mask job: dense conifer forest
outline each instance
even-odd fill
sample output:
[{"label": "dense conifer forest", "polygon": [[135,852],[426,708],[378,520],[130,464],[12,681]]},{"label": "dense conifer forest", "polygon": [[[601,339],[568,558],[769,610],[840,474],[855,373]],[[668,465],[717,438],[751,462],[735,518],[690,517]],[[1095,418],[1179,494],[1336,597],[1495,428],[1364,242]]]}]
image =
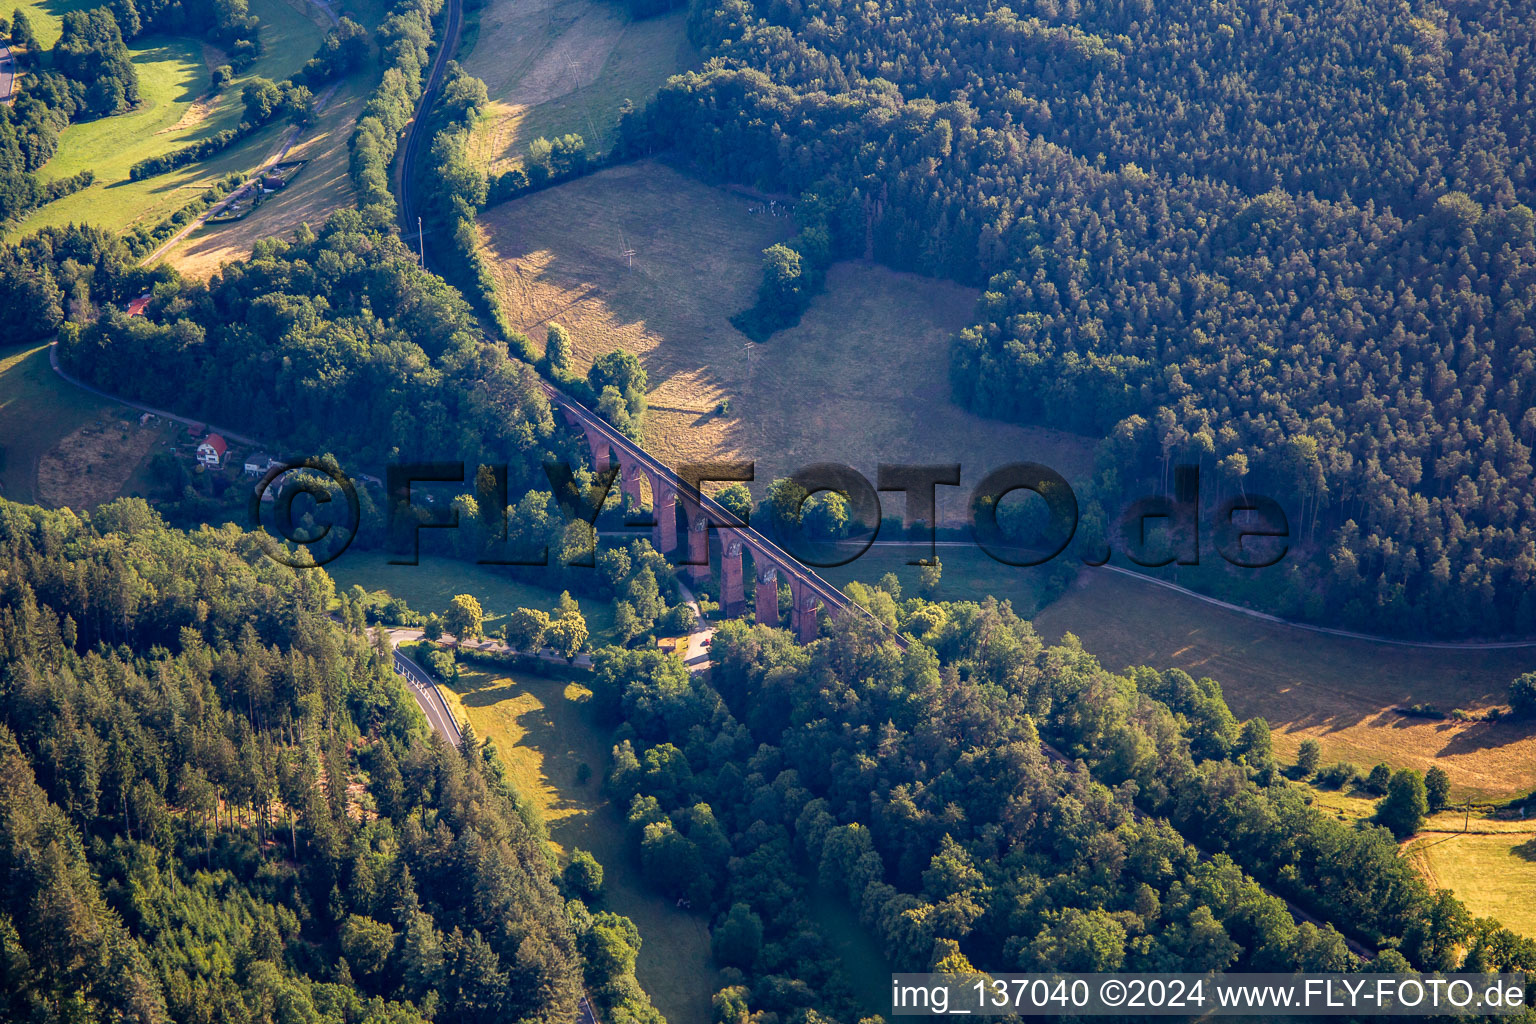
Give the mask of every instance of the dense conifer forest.
[{"label": "dense conifer forest", "polygon": [[[180,533],[132,498],[81,516],[0,503],[0,775],[6,842],[0,931],[11,1020],[571,1020],[583,984],[615,1019],[656,1019],[632,977],[637,936],[625,919],[583,904],[579,873],[558,881],[537,820],[471,731],[459,750],[428,734],[381,640],[319,572],[293,572],[266,559],[259,540],[232,527]],[[1218,686],[1178,671],[1107,673],[1073,641],[1049,648],[1004,605],[903,597],[892,580],[853,592],[881,620],[912,637],[905,651],[869,620],[845,619],[803,648],[784,631],[724,623],[715,636],[710,679],[655,650],[600,651],[591,684],[599,710],[617,729],[607,788],[625,810],[647,881],[711,918],[714,955],[728,983],[714,1001],[719,1021],[855,1019],[846,977],[812,921],[809,901],[845,898],[898,970],[1526,969],[1536,948],[1490,920],[1475,920],[1449,893],[1429,891],[1382,826],[1346,826],[1309,807],[1277,767],[1263,721],[1238,722]],[[1323,920],[1381,952],[1367,963],[1330,924],[1297,923],[1290,904]]]},{"label": "dense conifer forest", "polygon": [[[1193,2],[847,3],[698,1],[689,9],[693,37],[715,60],[705,71],[675,79],[627,130],[631,152],[675,146],[713,175],[801,194],[794,247],[808,284],[829,259],[864,256],[985,287],[974,324],[953,340],[954,399],[988,416],[1070,427],[1107,438],[1093,491],[1107,508],[1167,485],[1172,462],[1203,466],[1211,493],[1269,492],[1288,506],[1306,557],[1305,579],[1267,589],[1272,611],[1389,632],[1536,633],[1530,449],[1536,435],[1532,310],[1536,305],[1536,223],[1531,138],[1536,81],[1529,7],[1501,0],[1444,6],[1394,3],[1213,5]],[[769,256],[764,289],[787,261]]]},{"label": "dense conifer forest", "polygon": [[[254,538],[233,528],[169,531],[143,501],[123,498],[85,518],[0,502],[0,863],[0,963],[6,1019],[216,1022],[573,1019],[583,981],[581,949],[592,915],[564,904],[540,824],[525,815],[495,759],[469,735],[459,750],[433,736],[394,671],[387,644],[341,627],[327,615],[333,587],[321,572],[297,573],[264,559]],[[632,988],[633,979],[594,977]]]},{"label": "dense conifer forest", "polygon": [[[26,342],[57,335],[62,365],[94,385],[376,473],[388,462],[446,458],[508,466],[468,471],[451,554],[469,563],[498,543],[551,548],[560,587],[614,605],[614,646],[595,645],[585,683],[610,757],[602,776],[646,885],[709,922],[714,1024],[850,1024],[863,1012],[813,905],[844,904],[896,971],[1467,971],[1536,969],[1536,945],[1423,881],[1397,846],[1447,800],[1448,782],[1382,766],[1376,815],[1350,824],[1320,809],[1277,761],[1267,723],[1235,717],[1216,680],[1145,667],[1108,672],[1072,635],[1051,646],[1005,602],[905,596],[895,577],[845,588],[871,615],[827,619],[809,645],[770,625],[719,622],[704,674],[651,642],[698,627],[671,565],[644,541],[605,547],[561,513],[544,463],[586,461],[580,438],[556,425],[539,373],[588,400],[620,430],[642,437],[648,380],[635,355],[610,351],[577,376],[569,333],[551,323],[543,357],[419,262],[398,232],[389,168],[421,90],[441,3],[399,0],[375,37],[383,74],[351,137],[349,170],[360,202],[197,281],[138,265],[130,243],[88,226],[45,229],[0,250],[0,314]],[[1536,632],[1536,492],[1529,478],[1536,433],[1536,237],[1531,12],[1511,0],[1463,4],[1026,0],[1023,5],[694,0],[688,28],[709,61],[624,117],[618,158],[671,148],[711,175],[796,194],[797,233],[766,251],[763,288],[735,323],[766,345],[810,303],[833,259],[869,258],[983,287],[974,323],[952,340],[954,398],[981,414],[1075,428],[1103,439],[1084,501],[1099,512],[1195,463],[1219,492],[1288,495],[1304,562],[1267,596],[1277,611],[1377,629],[1451,634]],[[429,729],[372,620],[475,635],[483,609],[469,594],[428,616],[270,560],[262,539],[230,525],[176,529],[138,498],[55,512],[0,500],[0,1018],[29,1022],[409,1024],[578,1021],[586,997],[606,1024],[666,1024],[633,975],[643,936],[602,901],[601,865],[576,850],[564,871],[500,754],[468,728],[455,748]],[[241,51],[256,29],[241,3],[116,3],[68,15],[59,46],[0,122],[0,220],[45,198],[30,179],[66,123],[135,102],[125,41],[150,30],[204,33]],[[451,275],[481,301],[473,214],[490,196],[467,154],[485,88],[453,67],[433,129],[439,178],[426,200],[465,260]],[[523,651],[548,641],[570,660],[590,637],[569,592],[556,613],[510,608],[499,634]],[[304,76],[333,76],[363,59],[360,35],[334,32]],[[429,646],[421,659],[445,680],[498,657]],[[228,512],[187,489],[163,504],[181,522]],[[24,18],[9,27],[30,60]]]}]

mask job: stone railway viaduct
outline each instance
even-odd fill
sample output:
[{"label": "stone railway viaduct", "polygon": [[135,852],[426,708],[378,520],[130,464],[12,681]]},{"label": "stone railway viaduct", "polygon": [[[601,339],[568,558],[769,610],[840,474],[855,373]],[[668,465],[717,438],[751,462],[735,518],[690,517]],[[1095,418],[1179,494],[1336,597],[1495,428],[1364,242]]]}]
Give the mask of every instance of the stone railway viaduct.
[{"label": "stone railway viaduct", "polygon": [[[778,580],[782,576],[788,584],[792,599],[789,625],[801,643],[808,643],[817,637],[819,608],[833,615],[846,613],[866,616],[878,623],[871,614],[748,525],[739,525],[735,516],[589,409],[547,381],[539,381],[551,405],[557,407],[568,424],[584,434],[597,472],[606,472],[617,462],[620,491],[638,504],[643,500],[642,481],[649,483],[655,520],[652,529],[653,547],[669,557],[680,549],[679,526],[683,527],[687,558],[680,566],[693,582],[711,577],[711,529],[718,533],[722,613],[728,617],[742,616],[747,606],[743,554],[750,555],[755,583],[753,601],[758,623],[780,625]],[[892,639],[904,648],[907,642],[896,633]],[[679,505],[684,523],[678,522]]]},{"label": "stone railway viaduct", "polygon": [[[561,410],[567,422],[585,433],[598,472],[606,471],[616,455],[623,493],[642,501],[641,479],[650,482],[656,524],[653,528],[653,546],[670,557],[678,548],[678,504],[686,517],[687,560],[683,567],[694,582],[709,578],[709,530],[716,529],[721,541],[722,611],[728,616],[740,616],[746,608],[742,552],[751,554],[756,582],[754,601],[759,623],[780,625],[777,582],[780,573],[787,579],[793,599],[790,625],[801,642],[813,641],[818,631],[818,608],[824,606],[829,614],[857,613],[884,627],[873,616],[750,527],[728,526],[737,521],[728,511],[685,481],[586,407],[543,378],[539,382],[550,403]],[[413,118],[403,138],[396,170],[402,233],[407,239],[420,222],[412,172],[425,134],[425,116],[441,91],[446,64],[457,43],[462,17],[462,0],[448,0],[443,44],[437,50]],[[905,649],[907,641],[893,632],[893,640]]]},{"label": "stone railway viaduct", "polygon": [[[542,378],[539,383],[551,405],[560,409],[567,423],[583,432],[599,473],[607,470],[617,459],[622,492],[638,502],[642,500],[641,479],[650,482],[655,516],[653,537],[656,548],[669,556],[678,548],[678,503],[685,516],[689,558],[683,568],[694,581],[709,578],[709,530],[716,529],[721,539],[722,611],[731,616],[742,614],[746,606],[742,553],[751,554],[756,582],[754,598],[759,623],[779,625],[777,576],[785,575],[792,594],[791,626],[802,643],[813,641],[818,631],[817,608],[824,606],[830,614],[861,614],[877,622],[871,614],[748,526],[729,526],[736,518],[713,499],[688,485],[673,471],[570,396]],[[429,110],[441,85],[442,69],[453,50],[461,17],[462,0],[448,0],[447,45],[439,47],[428,83],[407,133],[405,167],[410,167],[425,110]],[[401,212],[408,226],[414,207],[409,189],[410,173],[401,175]],[[1322,927],[1326,923],[1292,901],[1282,898],[1295,920]],[[1350,951],[1369,961],[1378,951],[1372,946],[1346,934]],[[601,1024],[584,992],[580,1024]],[[1067,766],[1074,761],[1042,740],[1041,747],[1050,759]],[[891,639],[905,649],[909,644],[898,632]],[[413,686],[412,692],[420,702],[423,695]],[[1212,855],[1196,846],[1203,859]],[[1138,819],[1146,813],[1135,808]]]}]

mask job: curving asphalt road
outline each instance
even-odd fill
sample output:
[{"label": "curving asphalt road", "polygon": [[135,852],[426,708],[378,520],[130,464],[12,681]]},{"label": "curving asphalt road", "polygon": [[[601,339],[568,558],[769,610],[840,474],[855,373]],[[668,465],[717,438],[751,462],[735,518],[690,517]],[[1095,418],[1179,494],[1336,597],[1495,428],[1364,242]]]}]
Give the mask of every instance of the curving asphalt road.
[{"label": "curving asphalt road", "polygon": [[412,695],[427,718],[433,730],[454,746],[458,746],[461,740],[461,732],[449,708],[425,670],[399,650],[400,640],[392,636],[395,671],[404,678]]},{"label": "curving asphalt road", "polygon": [[[209,432],[219,434],[226,439],[240,444],[277,451],[282,449],[280,445],[272,445],[239,433],[199,420],[147,405],[100,389],[76,377],[63,368],[58,357],[58,341],[56,337],[49,345],[50,366],[59,377],[74,386],[100,398],[188,426],[204,426]],[[354,478],[382,487],[384,483],[379,477],[364,473],[354,473]]]},{"label": "curving asphalt road", "polygon": [[[448,0],[449,14],[445,42],[435,58],[431,77],[409,128],[399,175],[402,221],[410,226],[413,207],[409,184],[422,133],[418,131],[441,83],[441,76],[458,34],[461,0]],[[597,430],[617,451],[665,478],[684,494],[685,486],[676,473],[564,392],[541,378],[541,386],[552,403],[571,411],[583,425]],[[803,566],[754,529],[748,527],[732,531],[745,535],[783,571],[801,580],[832,609],[852,608],[874,619],[872,614]],[[702,493],[697,497],[701,506],[718,523],[732,522],[734,518],[717,502]],[[1321,926],[1326,923],[1292,902],[1279,896],[1295,920]],[[1350,950],[1365,959],[1372,959],[1376,952],[1363,942],[1344,936]],[[1042,748],[1049,758],[1063,764],[1071,763],[1062,752],[1042,741]],[[693,656],[694,644],[706,630],[702,617],[683,657]],[[595,1018],[586,1020],[592,1009],[583,996],[583,1024],[596,1024]],[[690,661],[690,670],[698,671],[707,666],[707,656],[699,657],[697,667]],[[894,641],[906,648],[907,642],[899,634],[893,634]],[[1211,854],[1194,847],[1202,858],[1208,859]],[[687,599],[693,595],[684,587]],[[697,613],[698,603],[690,601]],[[1139,818],[1144,812],[1134,810]]]},{"label": "curving asphalt road", "polygon": [[[391,632],[395,669],[406,681],[409,689],[434,730],[457,747],[462,735],[451,711],[426,672],[398,649],[401,642],[421,636],[419,631],[397,630]],[[435,58],[429,80],[408,133],[399,175],[402,213],[410,218],[409,170],[419,148],[418,126],[440,88],[443,74],[461,25],[460,0],[450,0],[445,40]],[[1467,644],[1395,641],[1362,634],[1291,622],[1199,594],[1182,587],[1123,569],[1105,566],[1113,571],[1188,595],[1214,605],[1276,623],[1327,634],[1405,646],[1480,649],[1536,647],[1536,641]],[[586,425],[598,428],[616,449],[682,487],[683,483],[674,472],[547,381],[540,381],[549,399],[573,412]],[[784,571],[801,579],[831,609],[851,608],[870,614],[815,574],[808,571],[756,530],[746,528],[735,531],[746,535]],[[67,373],[58,363],[56,342],[50,348],[50,365],[63,379],[93,394],[182,422],[191,422],[168,412],[130,402],[89,385]],[[701,618],[683,656],[691,671],[703,671],[708,661],[702,640],[714,632]],[[700,505],[720,522],[731,522],[730,513],[707,495],[699,494]],[[1308,922],[1320,927],[1327,923],[1280,896],[1297,922]],[[1345,937],[1351,952],[1370,960],[1376,951],[1358,940]],[[589,1000],[583,992],[581,1008],[582,1024],[600,1024]],[[1056,748],[1041,742],[1047,757],[1065,765],[1071,761]],[[698,603],[684,585],[685,599],[698,614]],[[334,20],[334,15],[324,0],[312,0]],[[226,435],[247,443],[256,443],[233,433]],[[907,642],[897,634],[895,641],[905,648]],[[1202,859],[1211,856],[1197,847]]]},{"label": "curving asphalt road", "polygon": [[239,433],[216,427],[194,419],[114,395],[87,383],[71,374],[62,367],[58,355],[58,342],[56,337],[49,345],[50,365],[54,372],[64,380],[78,388],[103,399],[188,426],[206,426],[208,430],[236,443],[260,447],[261,442]]},{"label": "curving asphalt road", "polygon": [[1390,646],[1427,649],[1477,651],[1523,649],[1536,648],[1536,640],[1482,641],[1418,641],[1393,638],[1294,621],[1205,595],[1185,587],[1120,567],[1104,565],[1099,568],[1155,586],[1174,591],[1206,604],[1262,621],[1308,632]]}]

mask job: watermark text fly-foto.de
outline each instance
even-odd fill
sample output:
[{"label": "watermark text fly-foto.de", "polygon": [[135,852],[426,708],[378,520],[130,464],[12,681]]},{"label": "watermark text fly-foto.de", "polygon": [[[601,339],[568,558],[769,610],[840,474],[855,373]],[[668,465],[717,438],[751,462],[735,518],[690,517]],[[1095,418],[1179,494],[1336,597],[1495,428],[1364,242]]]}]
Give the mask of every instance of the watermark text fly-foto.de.
[{"label": "watermark text fly-foto.de", "polygon": [[[804,565],[819,568],[849,564],[868,551],[882,528],[882,493],[902,493],[908,524],[904,540],[931,553],[912,564],[932,564],[938,487],[961,485],[960,465],[880,464],[875,483],[851,466],[818,462],[788,477],[796,506],[768,517],[767,538]],[[1173,495],[1152,495],[1128,502],[1115,521],[1113,534],[1127,558],[1140,566],[1198,565],[1203,551],[1202,534],[1209,529],[1216,554],[1230,565],[1252,570],[1277,564],[1290,549],[1290,524],[1281,503],[1259,493],[1230,496],[1209,510],[1201,508],[1199,467],[1176,466]],[[248,502],[251,526],[265,530],[279,542],[268,554],[295,567],[315,567],[336,559],[354,540],[361,520],[356,484],[332,461],[312,457],[277,461],[255,486]],[[1060,556],[1078,534],[1081,516],[1076,494],[1064,476],[1041,464],[1020,462],[989,472],[973,487],[969,499],[969,535],[976,546],[999,563],[1022,567],[1042,565]],[[385,512],[390,536],[409,535],[411,552],[394,564],[416,564],[420,529],[460,529],[458,509],[413,500],[413,485],[465,482],[465,462],[400,462],[387,467],[384,484]],[[751,530],[755,524],[720,505],[701,490],[705,483],[753,481],[752,462],[713,462],[678,465],[675,483],[677,497],[706,530]],[[585,484],[568,463],[550,461],[543,468],[565,520],[594,527],[609,498],[620,471],[618,465],[590,475]],[[800,516],[810,498],[828,492],[841,495],[858,530],[834,539],[813,537]],[[1018,494],[1038,496],[1044,506],[1026,538],[1010,534],[1001,520],[1005,499]],[[482,521],[497,528],[505,541],[507,466],[488,466],[497,485],[490,494],[477,494]],[[550,552],[541,544],[526,550],[488,553],[478,560],[485,564],[548,565]],[[1107,540],[1079,555],[1084,564],[1103,565],[1112,556]],[[627,522],[632,529],[654,526],[653,520]],[[307,502],[305,517],[295,513],[301,501]],[[281,544],[303,549],[298,555]]]}]

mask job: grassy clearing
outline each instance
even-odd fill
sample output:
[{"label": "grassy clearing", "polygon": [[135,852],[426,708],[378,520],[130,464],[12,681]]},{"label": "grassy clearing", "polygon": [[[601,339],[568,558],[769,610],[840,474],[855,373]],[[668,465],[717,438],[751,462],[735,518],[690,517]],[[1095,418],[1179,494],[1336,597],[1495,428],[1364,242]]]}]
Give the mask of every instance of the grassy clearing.
[{"label": "grassy clearing", "polygon": [[[1504,835],[1536,835],[1536,821],[1503,816],[1509,812],[1498,811],[1496,817],[1485,811],[1455,806],[1453,801],[1453,806],[1431,815],[1425,821],[1419,832],[1420,837],[1433,834]],[[1312,806],[1331,814],[1342,821],[1358,821],[1373,817],[1379,797],[1359,787],[1346,790],[1326,790],[1307,783],[1301,783],[1302,790],[1311,798]]]},{"label": "grassy clearing", "polygon": [[[936,551],[943,567],[940,587],[936,597],[941,600],[979,600],[988,595],[1011,602],[1015,612],[1022,616],[1033,615],[1042,605],[1042,595],[1049,571],[1049,566],[1027,568],[1004,565],[992,559],[976,546],[940,546]],[[888,544],[882,542],[874,545],[863,555],[848,565],[818,570],[819,574],[839,588],[851,580],[877,585],[886,572],[896,573],[904,597],[917,596],[920,568],[907,562],[927,557],[929,553],[920,545]]]},{"label": "grassy clearing", "polygon": [[[491,567],[423,553],[417,566],[388,564],[389,554],[377,551],[349,551],[327,567],[339,590],[359,584],[369,591],[384,590],[406,601],[411,608],[423,613],[445,611],[453,596],[464,592],[476,596],[485,611],[487,629],[494,629],[514,607],[529,607],[552,612],[558,603],[559,591],[518,582]],[[613,612],[609,602],[577,598],[591,634],[591,645],[598,646],[612,642]]]},{"label": "grassy clearing", "polygon": [[225,263],[247,258],[257,240],[287,236],[302,224],[320,225],[334,210],[355,206],[356,196],[348,171],[348,137],[372,87],[372,80],[357,76],[345,82],[329,102],[319,120],[289,152],[287,159],[309,161],[289,188],[269,198],[246,218],[229,223],[203,224],[172,249],[167,257],[182,274],[206,280]]},{"label": "grassy clearing", "polygon": [[[1536,822],[1492,817],[1450,808],[1429,817],[1419,832],[1402,845],[1403,854],[1431,887],[1450,889],[1475,916],[1492,917],[1518,933],[1536,937],[1536,830]],[[1371,818],[1378,798],[1362,791],[1343,792],[1305,787],[1314,807],[1346,823]]]},{"label": "grassy clearing", "polygon": [[[644,940],[637,964],[637,977],[671,1024],[708,1024],[710,996],[723,984],[711,963],[707,922],[647,889],[628,844],[622,813],[602,792],[611,747],[607,731],[594,720],[586,701],[591,693],[578,684],[552,679],[464,671],[457,689],[441,688],[458,718],[471,724],[478,735],[493,742],[515,787],[540,809],[562,861],[577,847],[591,851],[604,866],[607,907],[634,920]],[[584,784],[577,782],[578,767],[584,763],[591,769],[591,778]]]},{"label": "grassy clearing", "polygon": [[1275,730],[1276,751],[1288,761],[1303,738],[1316,737],[1324,749],[1324,761],[1348,760],[1365,769],[1378,761],[1425,770],[1436,763],[1450,774],[1455,796],[1507,797],[1536,788],[1536,737],[1527,723],[1462,723],[1405,718],[1391,708],[1425,700],[1444,707],[1479,708],[1502,702],[1507,681],[1531,667],[1536,655],[1529,651],[1465,651],[1404,648],[1314,634],[1260,621],[1117,575],[1085,569],[1074,588],[1036,616],[1037,629],[1052,641],[1071,631],[1110,669],[1135,664],[1182,668],[1196,676],[1209,676],[1221,682],[1228,702],[1239,717],[1264,716]]},{"label": "grassy clearing", "polygon": [[245,74],[231,81],[200,117],[197,102],[205,98],[210,76],[203,42],[185,37],[143,37],[130,47],[139,74],[143,103],[132,111],[68,127],[61,136],[58,152],[39,172],[46,179],[66,177],[88,168],[95,172],[97,181],[92,187],[43,207],[12,230],[12,238],[51,225],[85,221],[114,230],[157,222],[187,203],[216,178],[231,171],[253,169],[288,131],[286,123],[276,123],[207,161],[138,182],[127,181],[129,168],[137,161],[209,136],[238,123],[242,112],[240,89],[253,75],[279,80],[299,69],[319,45],[323,33],[311,17],[282,0],[251,0],[250,11],[260,20],[263,54]]},{"label": "grassy clearing", "polygon": [[1423,835],[1409,842],[1404,852],[1433,886],[1450,889],[1475,916],[1494,918],[1517,933],[1536,937],[1536,899],[1531,898],[1536,889],[1536,834],[1506,834]]},{"label": "grassy clearing", "polygon": [[45,506],[88,509],[132,491],[131,481],[148,456],[168,445],[172,430],[160,419],[144,425],[132,410],[116,410],[117,415],[110,415],[73,431],[40,459],[37,474],[37,500]]},{"label": "grassy clearing", "polygon": [[863,1014],[870,1016],[884,1016],[891,1011],[891,996],[887,980],[895,968],[844,897],[814,886],[808,904],[809,915],[837,957],[842,967],[841,976],[848,985]]},{"label": "grassy clearing", "polygon": [[[7,237],[16,238],[44,227],[76,223],[89,223],[121,233],[138,225],[153,226],[196,199],[201,192],[227,173],[250,171],[264,161],[288,129],[286,125],[273,125],[210,159],[158,176],[133,183],[126,180],[127,164],[120,166],[121,177],[99,178],[91,187],[46,205],[15,227]],[[112,167],[120,162],[109,158],[103,162]]]},{"label": "grassy clearing", "polygon": [[[1073,435],[981,420],[948,402],[948,337],[966,322],[977,295],[973,290],[869,265],[834,266],[826,293],[818,297],[799,325],[754,348],[752,375],[748,376],[746,340],[728,320],[751,303],[759,281],[761,250],[793,232],[791,219],[748,214],[748,199],[688,177],[660,162],[646,161],[611,169],[492,209],[479,222],[502,298],[514,323],[541,344],[546,323],[553,319],[572,329],[579,368],[618,346],[639,355],[652,382],[645,444],[668,463],[727,458],[756,460],[757,491],[774,477],[817,461],[847,462],[873,479],[879,462],[961,462],[967,486],[995,467],[1027,457],[1053,465],[1068,475],[1087,466],[1090,444]],[[940,488],[941,499],[962,505],[964,488]],[[637,251],[631,271],[620,254],[621,239]],[[892,514],[900,514],[900,497],[890,497]]]},{"label": "grassy clearing", "polygon": [[1321,789],[1305,784],[1304,789],[1311,798],[1311,806],[1341,821],[1351,822],[1369,818],[1374,814],[1377,798],[1371,795],[1351,790],[1337,790]]},{"label": "grassy clearing", "polygon": [[699,56],[686,40],[683,11],[632,22],[618,5],[594,0],[496,0],[483,11],[467,33],[459,58],[468,72],[486,81],[491,102],[475,131],[472,154],[492,170],[502,170],[522,160],[532,139],[577,132],[587,140],[590,152],[606,151],[615,141],[619,110],[625,98],[640,106],[671,76],[696,64]]},{"label": "grassy clearing", "polygon": [[126,412],[126,407],[103,401],[63,381],[50,369],[47,344],[22,348],[0,349],[0,494],[11,500],[30,503],[38,502],[37,477],[40,460],[70,434],[111,414]]},{"label": "grassy clearing", "polygon": [[0,6],[8,20],[14,10],[24,9],[42,48],[50,49],[60,36],[63,16],[72,11],[90,9],[101,5],[95,0],[24,0]]}]

